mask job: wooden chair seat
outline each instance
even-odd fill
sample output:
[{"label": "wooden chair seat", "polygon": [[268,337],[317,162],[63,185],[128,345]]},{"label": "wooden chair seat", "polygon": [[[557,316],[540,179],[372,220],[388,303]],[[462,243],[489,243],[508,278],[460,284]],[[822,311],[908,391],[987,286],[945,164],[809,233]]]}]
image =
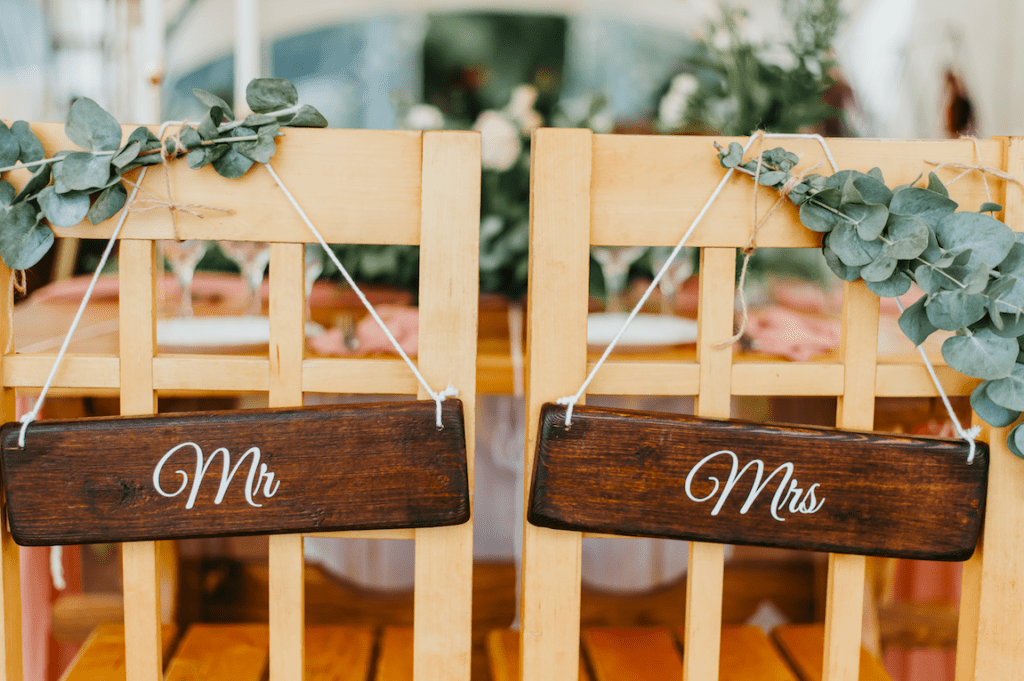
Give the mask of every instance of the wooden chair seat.
[{"label": "wooden chair seat", "polygon": [[[125,637],[123,624],[104,624],[95,628],[86,640],[67,669],[61,677],[61,681],[122,681],[126,680],[125,657]],[[177,639],[177,627],[173,625],[164,625],[161,634],[161,646],[164,657],[169,653]]]},{"label": "wooden chair seat", "polygon": [[[822,681],[824,628],[822,624],[780,626],[772,632],[772,637],[798,674],[801,681]],[[892,681],[881,662],[862,646],[860,656],[859,681]]]}]

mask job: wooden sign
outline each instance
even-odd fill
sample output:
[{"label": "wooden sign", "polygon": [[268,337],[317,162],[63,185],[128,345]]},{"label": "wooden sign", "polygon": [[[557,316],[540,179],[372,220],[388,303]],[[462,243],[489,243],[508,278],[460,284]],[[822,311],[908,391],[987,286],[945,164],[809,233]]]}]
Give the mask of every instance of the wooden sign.
[{"label": "wooden sign", "polygon": [[967,464],[968,445],[961,441],[700,419],[695,417],[584,407],[575,408],[569,429],[564,426],[565,407],[549,404],[543,406],[528,516],[534,525],[559,529],[934,560],[967,560],[975,549],[983,516],[988,466],[988,448],[980,442],[973,464]]},{"label": "wooden sign", "polygon": [[24,448],[17,447],[20,423],[5,424],[0,432],[3,477],[10,528],[16,542],[26,546],[235,535],[440,526],[464,523],[470,515],[465,434],[461,401],[449,399],[442,403],[443,430],[436,429],[436,404],[430,401],[107,418],[36,422],[28,427]]}]

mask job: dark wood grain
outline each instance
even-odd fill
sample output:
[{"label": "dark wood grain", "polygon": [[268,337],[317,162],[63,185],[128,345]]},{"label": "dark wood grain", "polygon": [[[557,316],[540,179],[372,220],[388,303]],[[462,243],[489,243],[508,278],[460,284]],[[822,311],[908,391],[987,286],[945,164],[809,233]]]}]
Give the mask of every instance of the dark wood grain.
[{"label": "dark wood grain", "polygon": [[[170,416],[123,417],[37,422],[29,426],[24,449],[17,447],[19,423],[6,424],[0,432],[3,479],[12,536],[21,545],[48,545],[234,535],[439,526],[465,523],[470,514],[462,402],[449,399],[442,404],[443,430],[436,430],[434,401],[181,414]],[[199,447],[208,466],[197,490],[195,486]],[[157,487],[153,474],[166,454],[177,447],[160,468]],[[226,448],[231,466],[224,473],[225,457],[219,448]],[[260,449],[258,468],[254,451],[242,458],[253,447]],[[265,466],[275,479],[260,478]]]},{"label": "dark wood grain", "polygon": [[[703,419],[694,417],[585,407],[575,408],[570,429],[564,426],[565,407],[544,405],[527,518],[536,525],[561,529],[922,559],[966,560],[974,551],[983,517],[988,465],[988,448],[980,442],[974,462],[967,465],[968,445],[961,441]],[[760,493],[750,497],[759,471],[755,459],[764,462]],[[786,497],[795,479],[799,492]]]}]

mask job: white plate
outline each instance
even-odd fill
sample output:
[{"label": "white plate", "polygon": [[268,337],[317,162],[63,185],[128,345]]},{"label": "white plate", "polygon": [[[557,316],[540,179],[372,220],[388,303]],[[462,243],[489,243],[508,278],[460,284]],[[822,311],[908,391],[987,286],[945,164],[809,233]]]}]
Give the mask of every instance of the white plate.
[{"label": "white plate", "polygon": [[[694,343],[697,339],[697,323],[692,320],[668,315],[638,314],[626,329],[615,348],[639,350],[682,344]],[[613,339],[628,317],[628,313],[594,313],[588,315],[587,342],[591,350],[603,350]]]},{"label": "white plate", "polygon": [[[161,319],[157,321],[157,344],[161,350],[183,352],[201,352],[250,351],[263,349],[268,345],[270,336],[269,318],[262,316],[208,316],[204,317],[185,317]],[[305,333],[308,338],[324,332],[323,327],[313,322],[306,322]]]}]

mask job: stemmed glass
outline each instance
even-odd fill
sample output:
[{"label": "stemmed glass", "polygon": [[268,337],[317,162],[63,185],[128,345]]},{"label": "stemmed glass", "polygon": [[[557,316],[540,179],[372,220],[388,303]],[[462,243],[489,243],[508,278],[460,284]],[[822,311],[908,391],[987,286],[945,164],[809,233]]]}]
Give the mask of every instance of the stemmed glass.
[{"label": "stemmed glass", "polygon": [[625,312],[625,304],[623,293],[628,283],[628,274],[630,266],[646,253],[647,247],[639,246],[615,247],[604,246],[600,247],[592,247],[591,253],[600,266],[604,278],[606,298],[606,312]]},{"label": "stemmed glass", "polygon": [[[659,281],[659,288],[662,295],[661,310],[662,314],[669,315],[674,314],[675,304],[678,292],[684,283],[692,276],[694,268],[691,248],[682,248],[665,273]],[[655,247],[652,251],[652,260],[653,274],[656,275],[664,266],[673,251],[673,247]]]},{"label": "stemmed glass", "polygon": [[180,288],[180,297],[176,315],[180,317],[189,317],[193,316],[192,297],[192,283],[196,267],[207,250],[208,242],[201,240],[164,240],[162,244],[164,257],[170,265]]},{"label": "stemmed glass", "polygon": [[262,283],[265,271],[270,259],[270,248],[267,242],[228,241],[219,241],[218,243],[226,256],[238,265],[243,279],[249,288],[249,297],[247,309],[247,314],[258,316],[262,311],[262,302],[259,296],[259,289]]}]

